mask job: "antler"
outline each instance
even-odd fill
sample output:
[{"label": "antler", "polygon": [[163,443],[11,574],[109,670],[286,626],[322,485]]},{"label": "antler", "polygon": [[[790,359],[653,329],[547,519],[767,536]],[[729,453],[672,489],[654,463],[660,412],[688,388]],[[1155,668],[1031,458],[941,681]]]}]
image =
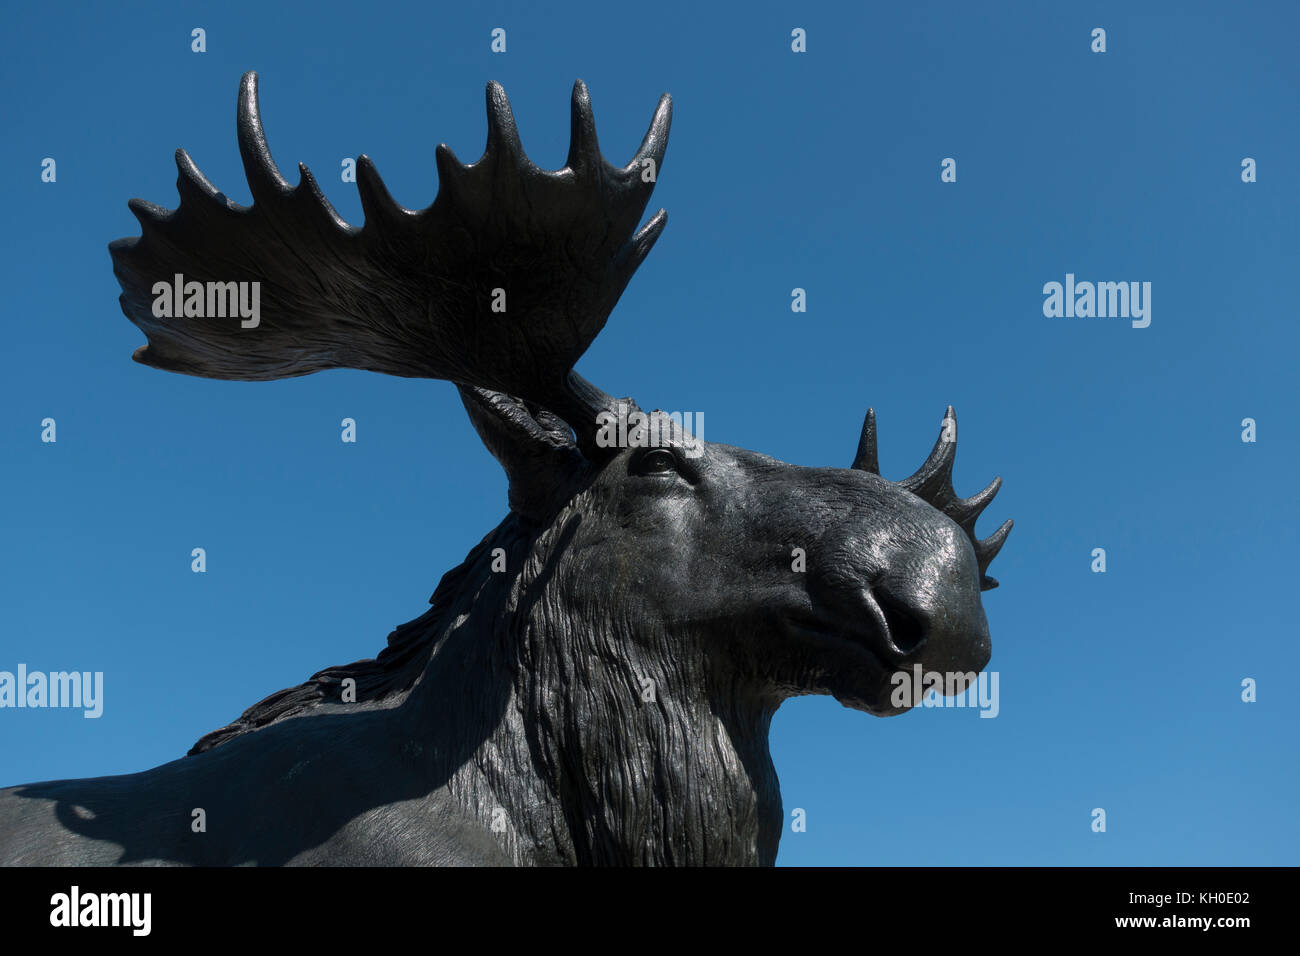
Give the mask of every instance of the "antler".
[{"label": "antler", "polygon": [[[985,573],[1002,547],[1013,525],[1009,518],[988,538],[981,540],[976,537],[974,529],[977,519],[1000,489],[1003,480],[998,476],[983,490],[969,498],[963,499],[957,496],[952,484],[952,473],[956,448],[956,416],[951,404],[946,410],[940,435],[928,458],[914,474],[896,484],[925,501],[951,518],[963,529],[974,547],[981,579],[981,590],[989,590],[998,586],[998,581]],[[875,413],[869,407],[865,417],[857,453],[852,468],[879,475]]]},{"label": "antler", "polygon": [[[129,202],[143,235],[110,243],[122,310],[149,338],[134,360],[157,368],[210,378],[252,380],[280,379],[341,367],[447,380],[506,393],[548,407],[574,425],[579,437],[611,398],[572,372],[667,222],[663,209],[636,231],[664,157],[671,117],[671,97],[663,95],[635,158],[621,169],[607,163],[600,152],[587,88],[576,81],[572,96],[571,144],[566,165],[553,173],[539,169],[524,154],[505,92],[497,83],[487,84],[488,139],[480,161],[463,166],[444,144],[436,148],[439,188],[434,204],[417,213],[395,203],[366,155],[357,162],[357,184],[366,219],[362,228],[352,227],[338,216],[304,164],[297,187],[287,184],[271,158],[259,114],[256,73],[242,78],[238,104],[238,142],[254,205],[241,208],[215,189],[183,150],[177,150],[179,207],[173,212],[137,199]],[[158,317],[153,310],[157,291],[176,282],[259,282],[260,314],[256,327],[244,327],[238,318]]]}]

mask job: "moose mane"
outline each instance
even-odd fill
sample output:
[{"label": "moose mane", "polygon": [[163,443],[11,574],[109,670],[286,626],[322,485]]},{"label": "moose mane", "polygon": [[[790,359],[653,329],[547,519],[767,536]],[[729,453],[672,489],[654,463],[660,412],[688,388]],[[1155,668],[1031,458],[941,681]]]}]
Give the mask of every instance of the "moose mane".
[{"label": "moose mane", "polygon": [[458,598],[470,587],[494,549],[503,546],[509,554],[512,542],[522,537],[517,516],[511,515],[476,545],[459,565],[444,574],[431,597],[429,611],[397,627],[388,635],[386,647],[374,658],[325,668],[298,685],[275,692],[244,711],[236,720],[201,737],[186,755],[200,754],[239,736],[253,733],[270,725],[340,701],[344,680],[355,680],[356,702],[385,703],[406,695],[421,676],[438,641],[456,617]]},{"label": "moose mane", "polygon": [[[475,659],[493,664],[483,679],[508,681],[516,696],[513,705],[498,711],[484,704],[475,713],[488,716],[477,755],[462,750],[444,770],[449,788],[464,809],[487,826],[502,802],[510,806],[511,830],[501,836],[509,854],[519,861],[535,854],[554,863],[665,863],[703,858],[716,865],[774,858],[780,822],[779,788],[766,746],[771,710],[746,707],[730,685],[717,697],[690,691],[705,673],[702,648],[689,646],[656,622],[617,614],[612,607],[588,608],[584,627],[574,628],[570,593],[553,579],[560,552],[569,549],[587,504],[579,493],[543,526],[513,512],[441,580],[424,615],[394,629],[378,657],[326,669],[253,705],[235,721],[202,737],[189,752],[196,755],[275,724],[339,706],[342,680],[355,679],[357,704],[371,709],[401,706],[423,681],[430,681],[435,724],[445,724],[454,714],[445,677],[438,679],[435,658],[458,634],[474,646]],[[648,676],[665,696],[646,703],[639,691]],[[471,699],[496,698],[486,684],[463,690]],[[504,549],[510,574],[491,570],[497,548]],[[665,751],[684,754],[681,762],[662,761]],[[635,834],[633,842],[619,844],[616,834]],[[574,574],[584,574],[581,549]],[[535,781],[528,768],[546,769]],[[720,812],[730,824],[717,827]]]}]

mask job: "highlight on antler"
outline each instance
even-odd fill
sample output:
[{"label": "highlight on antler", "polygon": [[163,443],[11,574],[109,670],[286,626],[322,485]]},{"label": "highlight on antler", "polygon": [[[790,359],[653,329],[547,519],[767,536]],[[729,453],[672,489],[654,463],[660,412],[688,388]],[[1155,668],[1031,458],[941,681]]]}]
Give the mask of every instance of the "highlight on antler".
[{"label": "highlight on antler", "polygon": [[[1003,481],[999,475],[983,490],[968,498],[960,498],[953,489],[952,478],[957,438],[957,423],[953,406],[949,405],[946,410],[938,439],[926,460],[915,473],[895,484],[925,501],[949,517],[961,527],[973,545],[981,577],[981,590],[990,590],[998,586],[998,581],[985,573],[1002,547],[1013,525],[1009,518],[990,536],[982,540],[976,537],[974,524],[1000,489]],[[876,420],[873,407],[869,408],[865,416],[857,452],[851,468],[879,475]]]}]

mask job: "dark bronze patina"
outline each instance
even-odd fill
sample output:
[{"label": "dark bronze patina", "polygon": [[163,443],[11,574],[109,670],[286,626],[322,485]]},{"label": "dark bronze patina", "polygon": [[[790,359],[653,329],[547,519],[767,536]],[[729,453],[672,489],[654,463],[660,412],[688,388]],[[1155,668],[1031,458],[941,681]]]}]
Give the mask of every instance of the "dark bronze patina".
[{"label": "dark bronze patina", "polygon": [[[543,172],[525,157],[503,89],[488,85],[489,141],[479,162],[466,166],[440,145],[438,198],[418,213],[396,205],[367,157],[356,164],[365,225],[341,221],[306,168],[291,187],[272,163],[259,116],[255,74],[241,82],[237,136],[254,205],[241,208],[216,190],[180,150],[177,211],[132,200],[143,235],[110,244],[124,312],[149,338],[134,359],[156,368],[211,378],[267,381],[339,367],[454,381],[476,430],[508,474],[510,514],[438,585],[426,614],[396,629],[376,659],[328,669],[263,701],[171,763],[133,775],[41,783],[0,791],[0,864],[773,864],[784,815],[767,737],[774,711],[789,696],[828,693],[847,706],[879,715],[897,714],[890,678],[898,670],[978,673],[991,647],[980,595],[1011,522],[981,542],[973,527],[1001,482],[966,500],[952,491],[955,421],[950,407],[936,448],[915,476],[893,483],[878,475],[874,416],[868,412],[852,468],[806,468],[694,437],[657,412],[661,441],[640,448],[600,441],[600,418],[641,412],[588,383],[573,371],[666,223],[663,210],[637,229],[665,154],[672,104],[664,95],[635,158],[621,169],[602,159],[586,87],[573,88],[571,148],[563,169]],[[252,329],[233,319],[154,316],[155,284],[184,281],[260,283],[261,321]]]}]

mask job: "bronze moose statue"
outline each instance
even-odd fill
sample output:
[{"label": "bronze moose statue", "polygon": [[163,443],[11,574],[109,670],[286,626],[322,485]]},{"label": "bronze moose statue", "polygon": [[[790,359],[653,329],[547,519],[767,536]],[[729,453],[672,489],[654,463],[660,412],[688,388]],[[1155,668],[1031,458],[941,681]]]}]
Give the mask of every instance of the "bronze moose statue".
[{"label": "bronze moose statue", "polygon": [[[365,225],[355,228],[338,217],[306,167],[291,187],[273,164],[259,117],[256,74],[245,75],[238,98],[238,142],[254,204],[243,208],[222,195],[180,150],[177,210],[132,200],[143,235],[110,244],[124,314],[148,336],[133,358],[153,368],[218,379],[271,380],[342,367],[455,382],[473,425],[509,477],[509,514],[439,584],[424,615],[396,628],[378,657],[320,671],[304,684],[271,695],[170,763],[131,775],[32,784],[0,791],[0,864],[773,865],[784,817],[768,740],[770,720],[787,697],[829,693],[845,706],[883,716],[907,710],[891,698],[892,675],[913,668],[975,675],[989,662],[990,639],[980,593],[1012,522],[980,541],[973,528],[1001,481],[966,500],[954,494],[955,419],[950,408],[932,454],[912,477],[893,483],[878,474],[874,415],[868,411],[852,468],[806,468],[696,437],[678,420],[612,397],[573,371],[666,224],[663,210],[638,227],[665,155],[672,101],[664,95],[633,161],[619,169],[602,158],[586,86],[573,87],[571,144],[564,168],[544,172],[525,157],[503,88],[487,85],[488,141],[481,160],[466,166],[440,145],[437,200],[421,212],[398,206],[365,156],[355,166]],[[212,314],[214,286],[219,300],[233,289],[255,288],[259,315]],[[625,441],[601,440],[611,418],[636,420]]]}]

